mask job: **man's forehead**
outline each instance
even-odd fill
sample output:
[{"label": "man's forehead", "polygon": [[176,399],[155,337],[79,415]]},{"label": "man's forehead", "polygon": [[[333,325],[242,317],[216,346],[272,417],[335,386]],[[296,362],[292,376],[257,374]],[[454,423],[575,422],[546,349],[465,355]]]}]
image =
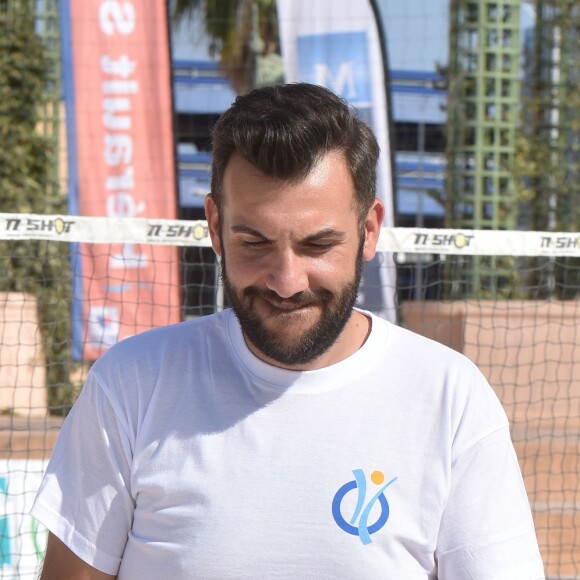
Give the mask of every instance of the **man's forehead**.
[{"label": "man's forehead", "polygon": [[276,188],[286,186],[293,186],[308,182],[308,185],[314,188],[323,184],[333,176],[342,176],[341,190],[344,185],[354,197],[354,185],[350,169],[344,152],[337,150],[332,150],[314,160],[312,167],[306,171],[287,178],[275,177],[264,172],[238,152],[234,152],[230,157],[225,169],[222,185],[222,196],[224,202],[229,196],[229,189],[235,189],[242,181],[257,184],[267,184],[269,188],[272,184]]}]

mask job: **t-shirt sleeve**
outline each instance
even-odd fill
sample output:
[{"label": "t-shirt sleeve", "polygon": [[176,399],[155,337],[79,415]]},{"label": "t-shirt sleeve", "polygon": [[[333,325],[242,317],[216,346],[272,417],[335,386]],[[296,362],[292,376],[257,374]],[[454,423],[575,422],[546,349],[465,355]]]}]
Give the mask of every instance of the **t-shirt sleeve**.
[{"label": "t-shirt sleeve", "polygon": [[130,491],[131,459],[131,443],[121,415],[106,395],[95,374],[91,373],[78,399],[63,425],[31,512],[33,516],[69,547],[79,557],[92,566],[106,573],[115,575],[118,570],[131,526],[134,504]]},{"label": "t-shirt sleeve", "polygon": [[[527,495],[504,413],[490,387],[482,377],[475,393],[472,392],[454,442],[459,451],[452,459],[450,488],[447,502],[442,516],[436,553],[439,580],[540,580],[544,578],[544,572]],[[476,439],[467,426],[475,423],[480,431],[491,414],[499,418],[501,413],[504,418],[500,423],[496,418],[488,423],[493,427]]]}]

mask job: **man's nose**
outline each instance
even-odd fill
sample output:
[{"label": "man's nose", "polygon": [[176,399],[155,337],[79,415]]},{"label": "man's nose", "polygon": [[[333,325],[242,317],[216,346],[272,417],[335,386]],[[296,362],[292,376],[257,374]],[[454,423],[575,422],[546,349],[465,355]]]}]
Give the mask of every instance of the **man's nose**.
[{"label": "man's nose", "polygon": [[273,257],[272,263],[266,281],[266,286],[282,298],[289,298],[292,296],[308,289],[309,283],[307,272],[303,260],[292,251],[288,250],[280,253]]}]

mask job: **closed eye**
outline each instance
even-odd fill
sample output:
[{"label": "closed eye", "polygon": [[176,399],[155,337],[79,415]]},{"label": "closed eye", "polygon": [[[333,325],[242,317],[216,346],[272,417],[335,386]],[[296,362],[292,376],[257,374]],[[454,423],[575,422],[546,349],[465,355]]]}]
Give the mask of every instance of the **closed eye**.
[{"label": "closed eye", "polygon": [[335,246],[335,243],[331,242],[311,242],[306,245],[307,248],[313,251],[317,251],[321,252],[329,250]]},{"label": "closed eye", "polygon": [[238,239],[243,247],[248,248],[257,249],[266,247],[270,242],[270,240],[264,236],[258,231],[245,225],[234,225],[232,228],[232,232],[239,235]]},{"label": "closed eye", "polygon": [[266,240],[242,240],[242,243],[244,247],[251,248],[259,248],[266,247],[269,242]]},{"label": "closed eye", "polygon": [[343,243],[346,239],[346,233],[339,230],[331,229],[325,229],[303,240],[303,247],[307,249],[308,251],[318,253],[323,253],[328,251]]}]

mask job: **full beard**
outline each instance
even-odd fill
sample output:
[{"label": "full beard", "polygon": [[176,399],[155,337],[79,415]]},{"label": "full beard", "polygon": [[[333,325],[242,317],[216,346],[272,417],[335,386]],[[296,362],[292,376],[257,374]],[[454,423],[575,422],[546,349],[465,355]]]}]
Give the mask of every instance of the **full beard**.
[{"label": "full beard", "polygon": [[294,366],[307,364],[313,361],[329,350],[334,345],[350,318],[356,301],[363,271],[362,242],[357,253],[354,277],[335,293],[325,289],[315,292],[302,292],[284,300],[285,303],[291,302],[297,306],[317,306],[321,312],[319,319],[299,336],[291,340],[280,330],[274,331],[268,328],[252,306],[257,298],[274,305],[282,299],[273,291],[252,286],[240,290],[233,285],[227,274],[225,254],[221,262],[221,274],[227,298],[237,317],[246,339],[257,349],[267,357],[284,366]]}]

